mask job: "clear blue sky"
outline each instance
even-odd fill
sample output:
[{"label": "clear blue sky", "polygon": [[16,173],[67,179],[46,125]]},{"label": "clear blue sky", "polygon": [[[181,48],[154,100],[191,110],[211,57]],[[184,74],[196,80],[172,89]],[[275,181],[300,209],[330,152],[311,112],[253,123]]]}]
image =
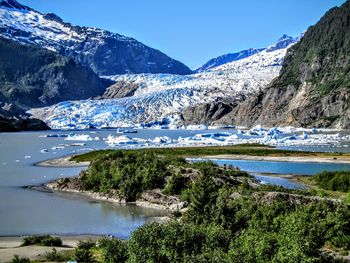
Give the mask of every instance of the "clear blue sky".
[{"label": "clear blue sky", "polygon": [[173,0],[81,0],[18,0],[22,3],[32,7],[37,10],[44,13],[51,12],[55,13],[67,21],[77,25],[94,26],[132,37],[148,45],[161,51],[193,68],[201,65],[211,58],[227,53],[235,52],[252,47],[263,47],[269,45],[285,33],[293,36],[297,36],[311,25],[316,23],[327,10],[334,6],[341,5],[346,0]]}]

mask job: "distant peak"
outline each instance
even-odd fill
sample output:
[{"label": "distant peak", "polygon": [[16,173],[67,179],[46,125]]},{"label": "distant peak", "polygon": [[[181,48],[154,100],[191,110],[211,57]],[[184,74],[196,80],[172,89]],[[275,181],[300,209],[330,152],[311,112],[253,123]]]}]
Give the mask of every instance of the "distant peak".
[{"label": "distant peak", "polygon": [[279,41],[277,42],[282,41],[289,39],[293,39],[294,38],[286,34],[284,34],[277,40]]},{"label": "distant peak", "polygon": [[267,52],[271,52],[276,50],[283,49],[288,47],[292,44],[297,42],[301,39],[295,38],[293,38],[293,37],[286,34],[283,34],[278,40],[277,42],[270,46],[266,49]]},{"label": "distant peak", "polygon": [[44,18],[49,20],[54,21],[61,23],[65,22],[60,18],[60,17],[53,13],[48,13],[44,15]]},{"label": "distant peak", "polygon": [[9,8],[21,10],[31,10],[30,8],[19,3],[15,0],[0,0],[0,7],[4,7]]}]

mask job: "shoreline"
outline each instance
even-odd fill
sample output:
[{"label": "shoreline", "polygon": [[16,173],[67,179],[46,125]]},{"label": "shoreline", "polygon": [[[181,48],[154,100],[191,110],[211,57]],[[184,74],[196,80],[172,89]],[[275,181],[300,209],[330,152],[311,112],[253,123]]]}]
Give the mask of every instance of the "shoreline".
[{"label": "shoreline", "polygon": [[50,159],[38,162],[33,164],[34,166],[41,167],[47,167],[62,168],[81,167],[85,167],[89,166],[90,162],[77,162],[69,160],[76,155],[67,155],[69,156],[65,156],[57,158]]},{"label": "shoreline", "polygon": [[[163,210],[170,212],[178,211],[184,208],[184,203],[178,200],[172,203],[164,201],[163,203],[157,203],[147,200],[147,198],[152,199],[152,191],[142,193],[141,197],[135,201],[131,202],[127,202],[123,199],[115,195],[96,192],[73,189],[65,187],[58,187],[57,183],[63,178],[38,186],[27,186],[27,188],[37,191],[49,191],[52,193],[78,195],[92,200],[108,202],[119,205],[133,205],[145,208]],[[159,221],[161,222],[168,219],[169,215],[161,217],[153,217],[154,221]],[[174,198],[179,199],[176,197],[170,196],[169,199]],[[155,189],[156,194],[160,193]]]},{"label": "shoreline", "polygon": [[[323,163],[346,164],[350,164],[350,157],[346,156],[312,156],[264,156],[242,155],[232,155],[229,154],[225,155],[215,155],[205,156],[191,157],[188,159],[206,159],[231,160],[254,161],[282,162],[289,162],[302,163],[300,162],[309,163]],[[46,160],[34,164],[34,166],[43,167],[65,168],[78,167],[85,167],[89,166],[90,162],[88,161],[83,162],[69,161],[74,155],[69,155],[67,156]]]},{"label": "shoreline", "polygon": [[208,156],[198,157],[199,159],[201,158],[205,159],[232,160],[255,161],[281,162],[293,162],[298,163],[302,162],[307,163],[323,163],[346,164],[350,164],[350,157],[343,157],[339,156],[335,157],[331,156],[332,157],[324,156],[326,157],[318,156],[262,156],[240,155],[231,155],[227,154],[229,155],[220,155]]}]

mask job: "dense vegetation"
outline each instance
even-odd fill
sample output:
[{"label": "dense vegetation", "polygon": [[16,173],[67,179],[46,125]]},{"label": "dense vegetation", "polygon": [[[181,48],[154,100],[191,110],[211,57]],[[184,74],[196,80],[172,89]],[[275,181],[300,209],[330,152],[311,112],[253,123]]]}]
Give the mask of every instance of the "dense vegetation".
[{"label": "dense vegetation", "polygon": [[164,158],[156,158],[154,154],[150,153],[141,154],[137,152],[133,153],[128,152],[116,151],[116,152],[106,155],[93,162],[86,173],[81,178],[85,189],[97,192],[109,192],[112,190],[117,190],[120,196],[124,198],[128,201],[132,201],[136,199],[141,192],[145,190],[164,187],[165,178],[171,174],[168,168],[169,161]]},{"label": "dense vegetation", "polygon": [[84,190],[91,190],[95,192],[110,193],[117,190],[118,195],[128,201],[133,201],[137,199],[144,190],[150,190],[160,188],[165,193],[169,195],[180,195],[188,190],[191,185],[191,178],[188,176],[184,176],[184,173],[193,173],[195,169],[199,173],[205,174],[209,171],[216,173],[217,177],[230,176],[248,176],[248,174],[236,169],[224,170],[220,168],[212,163],[197,163],[189,164],[185,159],[178,157],[171,157],[170,155],[158,156],[156,151],[116,151],[110,152],[93,161],[86,172],[81,172],[80,180],[83,186]]},{"label": "dense vegetation", "polygon": [[289,51],[279,78],[277,79],[276,84],[280,86],[288,86],[288,84],[300,85],[304,68],[309,68],[308,81],[315,85],[320,93],[326,94],[338,88],[350,88],[350,80],[349,76],[350,66],[350,59],[349,61],[350,51],[349,47],[350,41],[350,2],[348,1],[341,7],[336,7],[329,10],[317,24],[309,28],[300,42],[293,46]]},{"label": "dense vegetation", "polygon": [[[179,195],[189,203],[188,209],[176,212],[173,219],[163,224],[155,223],[147,224],[135,231],[129,240],[107,239],[100,240],[97,245],[81,245],[75,255],[84,256],[86,261],[113,262],[337,262],[340,255],[347,255],[350,248],[350,209],[346,202],[336,201],[325,198],[314,198],[312,190],[291,190],[273,186],[259,185],[245,173],[235,169],[223,169],[211,163],[199,163],[191,164],[179,157],[188,154],[208,153],[207,151],[222,151],[214,147],[206,150],[201,148],[122,151],[100,151],[85,155],[93,160],[89,169],[83,176],[86,186],[97,191],[117,190],[131,200],[135,198],[145,189],[161,188],[165,194]],[[253,150],[248,149],[244,151],[269,151],[273,149],[256,146]],[[233,147],[231,151],[243,151],[244,147]],[[189,170],[196,175],[189,178],[185,176]],[[333,251],[337,256],[331,255],[328,251]]]},{"label": "dense vegetation", "polygon": [[173,220],[164,224],[154,223],[145,225],[134,232],[129,241],[123,241],[116,239],[104,239],[99,242],[97,247],[91,245],[78,247],[79,255],[85,255],[85,262],[99,261],[104,262],[268,262],[339,262],[324,251],[326,248],[336,250],[345,255],[350,247],[350,212],[349,207],[338,202],[322,201],[315,199],[300,199],[296,202],[289,200],[287,195],[270,199],[266,198],[267,193],[262,190],[256,195],[252,194],[255,190],[243,185],[233,186],[223,185],[219,187],[215,184],[214,175],[209,171],[193,184],[190,190],[190,206],[188,211],[183,214],[181,221]]},{"label": "dense vegetation", "polygon": [[337,171],[333,172],[325,171],[315,176],[314,179],[319,187],[323,188],[323,189],[335,191],[348,192],[350,191],[350,171]]}]

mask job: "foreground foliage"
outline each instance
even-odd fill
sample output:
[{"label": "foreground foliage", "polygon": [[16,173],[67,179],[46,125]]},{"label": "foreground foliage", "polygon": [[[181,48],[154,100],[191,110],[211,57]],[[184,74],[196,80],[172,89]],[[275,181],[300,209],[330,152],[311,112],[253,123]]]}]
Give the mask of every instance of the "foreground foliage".
[{"label": "foreground foliage", "polygon": [[[128,200],[133,200],[145,189],[162,188],[164,193],[178,195],[189,204],[187,211],[178,211],[181,217],[162,224],[156,223],[146,224],[134,232],[128,242],[115,239],[102,239],[96,245],[92,243],[81,243],[76,250],[75,257],[81,262],[99,261],[104,262],[272,262],[338,262],[339,260],[324,251],[339,249],[345,256],[350,248],[350,210],[347,204],[338,200],[315,197],[307,190],[291,190],[280,187],[259,185],[247,174],[236,169],[221,168],[211,163],[201,163],[189,164],[179,156],[164,155],[151,151],[113,151],[94,160],[82,178],[86,187],[95,191],[118,191]],[[337,189],[341,186],[347,187],[341,171],[330,177],[328,172],[318,176],[319,184],[332,185]]]}]

